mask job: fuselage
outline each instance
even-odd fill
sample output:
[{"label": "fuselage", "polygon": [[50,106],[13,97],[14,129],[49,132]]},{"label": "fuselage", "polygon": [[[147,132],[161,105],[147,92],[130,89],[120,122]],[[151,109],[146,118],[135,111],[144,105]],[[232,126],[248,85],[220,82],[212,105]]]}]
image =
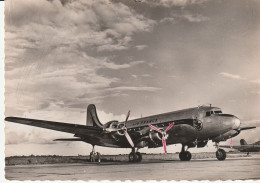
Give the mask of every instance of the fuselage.
[{"label": "fuselage", "polygon": [[[215,142],[224,141],[239,134],[240,120],[236,116],[228,114],[223,114],[220,108],[217,107],[203,106],[181,110],[150,116],[127,121],[128,122],[118,122],[114,121],[108,123],[104,125],[106,129],[119,127],[125,124],[126,127],[129,134],[135,137],[137,137],[140,133],[140,137],[133,140],[136,144],[140,144],[141,141],[140,138],[144,139],[146,142],[148,138],[155,143],[148,143],[150,147],[157,147],[162,145],[160,142],[160,134],[153,132],[148,125],[150,124],[155,126],[160,129],[164,130],[172,123],[174,123],[174,127],[167,132],[167,138],[166,140],[167,144],[174,144],[179,143],[187,145],[191,147],[198,146],[204,147],[209,139]],[[128,144],[126,141],[126,147]]]}]

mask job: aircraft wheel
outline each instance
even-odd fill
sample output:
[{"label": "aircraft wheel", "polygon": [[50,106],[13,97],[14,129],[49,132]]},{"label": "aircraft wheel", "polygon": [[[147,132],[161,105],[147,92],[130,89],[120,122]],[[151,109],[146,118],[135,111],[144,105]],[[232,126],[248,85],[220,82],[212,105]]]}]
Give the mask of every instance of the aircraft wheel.
[{"label": "aircraft wheel", "polygon": [[179,155],[180,160],[183,161],[190,161],[190,160],[192,156],[190,152],[188,151],[183,151],[185,152],[180,152]]},{"label": "aircraft wheel", "polygon": [[219,161],[222,161],[226,159],[226,154],[225,150],[221,149],[218,149],[216,152],[216,156]]},{"label": "aircraft wheel", "polygon": [[140,152],[136,152],[136,158],[137,156],[136,161],[137,162],[141,162],[142,160],[142,154]]},{"label": "aircraft wheel", "polygon": [[136,162],[137,161],[137,157],[136,153],[131,152],[129,155],[129,162]]}]

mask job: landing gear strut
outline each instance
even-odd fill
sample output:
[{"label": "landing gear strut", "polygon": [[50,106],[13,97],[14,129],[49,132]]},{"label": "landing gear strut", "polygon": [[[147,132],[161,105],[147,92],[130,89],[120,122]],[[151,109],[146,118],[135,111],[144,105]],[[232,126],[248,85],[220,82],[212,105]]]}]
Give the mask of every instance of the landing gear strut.
[{"label": "landing gear strut", "polygon": [[132,151],[129,155],[129,162],[141,162],[142,158],[142,154],[139,152],[135,152],[135,148],[133,146]]},{"label": "landing gear strut", "polygon": [[91,145],[93,146],[91,153],[90,151],[90,162],[95,162],[97,157],[97,161],[100,162],[100,153],[99,152],[95,152],[95,147],[94,149],[95,145]]},{"label": "landing gear strut", "polygon": [[226,159],[226,153],[224,149],[219,148],[218,143],[216,143],[217,151],[216,152],[216,156],[219,161],[222,161]]},{"label": "landing gear strut", "polygon": [[192,156],[190,152],[186,150],[185,149],[185,145],[182,145],[182,149],[180,153],[179,152],[179,157],[181,161],[190,161],[190,160]]}]

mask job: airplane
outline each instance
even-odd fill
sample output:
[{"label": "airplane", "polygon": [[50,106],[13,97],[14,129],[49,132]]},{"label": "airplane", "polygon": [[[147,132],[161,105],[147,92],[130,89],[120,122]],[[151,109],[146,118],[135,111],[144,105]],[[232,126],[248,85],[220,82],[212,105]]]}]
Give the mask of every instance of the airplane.
[{"label": "airplane", "polygon": [[164,147],[164,152],[167,153],[166,146],[173,144],[182,144],[181,152],[179,154],[179,159],[182,161],[189,161],[192,156],[188,149],[196,147],[201,148],[206,146],[209,140],[211,140],[216,143],[217,150],[216,153],[216,158],[221,161],[226,159],[226,153],[224,149],[219,148],[219,142],[237,136],[241,131],[251,129],[257,127],[242,127],[240,121],[236,116],[229,114],[223,114],[220,108],[208,106],[200,106],[166,113],[149,116],[127,121],[131,111],[129,111],[124,122],[120,122],[115,120],[107,122],[103,125],[99,120],[97,114],[95,104],[90,104],[87,109],[87,116],[86,125],[73,124],[34,119],[15,117],[6,117],[5,120],[11,122],[55,130],[74,134],[74,138],[56,139],[56,141],[82,141],[90,144],[93,146],[92,153],[95,152],[95,146],[101,146],[117,148],[131,148],[132,150],[129,156],[129,162],[141,162],[142,158],[142,154],[138,150],[145,147],[151,148]]},{"label": "airplane", "polygon": [[226,148],[231,148],[236,149],[241,152],[247,152],[247,155],[249,155],[249,152],[259,152],[260,150],[260,141],[258,141],[252,144],[247,144],[247,142],[243,139],[240,140],[240,145],[231,146],[227,145],[219,145],[219,147]]}]

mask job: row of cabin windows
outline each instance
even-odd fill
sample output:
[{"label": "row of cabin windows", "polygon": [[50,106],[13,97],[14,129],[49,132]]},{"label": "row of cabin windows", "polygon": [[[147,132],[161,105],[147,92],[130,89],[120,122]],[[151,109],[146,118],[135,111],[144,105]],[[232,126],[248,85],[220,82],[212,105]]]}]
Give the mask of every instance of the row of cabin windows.
[{"label": "row of cabin windows", "polygon": [[211,114],[221,114],[223,112],[219,110],[220,111],[208,111],[206,112],[206,116],[211,116]]},{"label": "row of cabin windows", "polygon": [[[170,122],[168,123],[164,123],[153,125],[156,127],[161,127],[168,126],[172,123]],[[127,131],[136,131],[144,129],[146,126],[141,127],[131,128]]]}]

